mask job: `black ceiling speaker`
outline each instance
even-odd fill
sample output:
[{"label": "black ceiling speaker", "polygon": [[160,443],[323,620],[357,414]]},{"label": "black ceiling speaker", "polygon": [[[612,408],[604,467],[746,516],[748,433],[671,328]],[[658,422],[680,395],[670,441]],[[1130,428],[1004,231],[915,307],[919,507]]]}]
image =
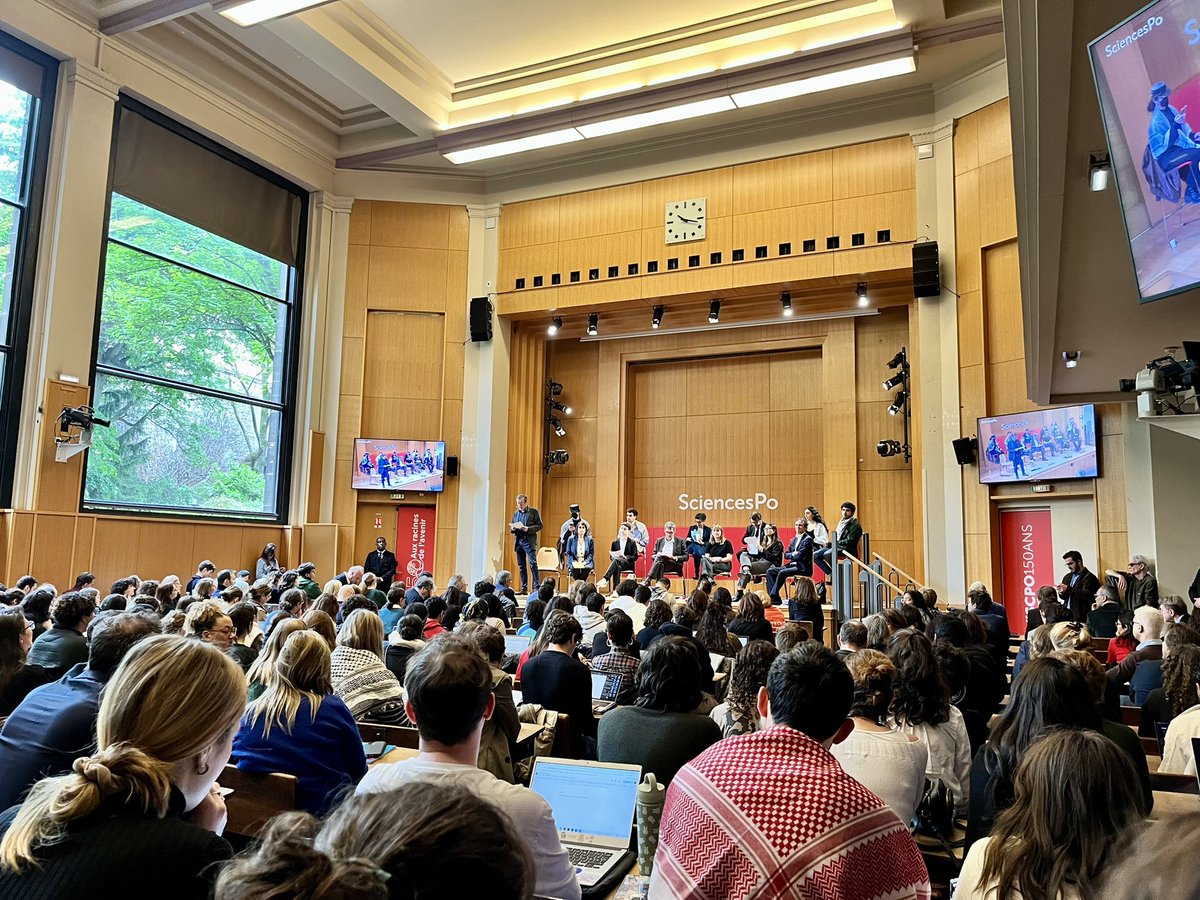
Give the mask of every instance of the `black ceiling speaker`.
[{"label": "black ceiling speaker", "polygon": [[940,296],[941,290],[938,243],[935,241],[923,241],[912,245],[912,264],[914,297],[919,298]]},{"label": "black ceiling speaker", "polygon": [[484,342],[491,341],[493,336],[492,305],[488,297],[471,298],[469,316],[470,340],[477,342]]},{"label": "black ceiling speaker", "polygon": [[961,466],[976,464],[976,455],[978,444],[977,438],[972,437],[964,437],[952,441],[952,445],[957,463]]}]

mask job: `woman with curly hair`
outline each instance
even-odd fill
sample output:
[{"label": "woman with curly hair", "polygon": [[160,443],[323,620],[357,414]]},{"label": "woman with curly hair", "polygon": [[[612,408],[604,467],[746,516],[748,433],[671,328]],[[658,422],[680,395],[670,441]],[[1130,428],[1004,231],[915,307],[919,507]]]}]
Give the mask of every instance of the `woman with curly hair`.
[{"label": "woman with curly hair", "polygon": [[1187,626],[1176,625],[1169,629],[1163,641],[1162,686],[1151,691],[1141,709],[1139,734],[1152,737],[1157,734],[1156,725],[1165,725],[1186,710],[1197,704],[1196,684],[1193,680],[1193,671],[1200,667],[1200,648],[1194,642],[1195,632]]},{"label": "woman with curly hair", "polygon": [[711,711],[710,716],[722,730],[722,738],[758,731],[761,727],[757,704],[759,690],[765,685],[771,665],[779,655],[779,651],[773,644],[763,641],[751,641],[736,654],[726,701],[718,705]]},{"label": "woman with curly hair", "polygon": [[721,607],[710,603],[699,617],[699,621],[695,635],[706,650],[724,657],[736,657],[743,648],[738,638],[727,630],[724,614]]},{"label": "woman with curly hair", "polygon": [[832,745],[830,751],[846,772],[877,795],[906,823],[911,822],[923,793],[928,752],[915,735],[902,734],[887,727],[888,712],[894,695],[896,668],[885,654],[865,648],[850,654],[845,660],[854,682],[854,697],[850,712],[855,728],[843,742]]}]

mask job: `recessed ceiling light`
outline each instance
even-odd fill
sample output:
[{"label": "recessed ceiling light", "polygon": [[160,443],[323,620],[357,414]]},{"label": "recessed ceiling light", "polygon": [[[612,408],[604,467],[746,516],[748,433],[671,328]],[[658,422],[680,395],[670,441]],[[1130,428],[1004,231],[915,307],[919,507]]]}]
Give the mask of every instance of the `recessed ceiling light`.
[{"label": "recessed ceiling light", "polygon": [[732,99],[739,108],[770,102],[906,74],[916,71],[915,57],[910,54],[899,58],[846,69],[842,69],[825,74],[732,94]]},{"label": "recessed ceiling light", "polygon": [[442,153],[444,157],[453,163],[460,164],[483,160],[501,156],[583,140],[582,136],[575,128],[569,128],[466,149]]},{"label": "recessed ceiling light", "polygon": [[215,2],[212,7],[221,15],[242,26],[249,26],[273,19],[289,15],[330,2],[330,0],[232,0],[232,2]]}]

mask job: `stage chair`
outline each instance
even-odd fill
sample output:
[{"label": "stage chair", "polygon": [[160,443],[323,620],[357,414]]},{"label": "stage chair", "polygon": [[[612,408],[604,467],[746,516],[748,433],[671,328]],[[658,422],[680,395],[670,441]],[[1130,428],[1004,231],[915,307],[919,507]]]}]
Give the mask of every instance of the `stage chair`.
[{"label": "stage chair", "polygon": [[560,559],[556,548],[548,546],[543,546],[538,549],[537,556],[537,564],[539,571],[558,571],[560,567]]}]

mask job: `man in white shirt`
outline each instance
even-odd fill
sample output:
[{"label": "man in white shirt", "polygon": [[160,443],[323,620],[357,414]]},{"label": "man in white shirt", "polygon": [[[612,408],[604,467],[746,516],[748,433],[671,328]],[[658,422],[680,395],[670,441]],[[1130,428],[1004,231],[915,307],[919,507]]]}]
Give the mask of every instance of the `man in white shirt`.
[{"label": "man in white shirt", "polygon": [[552,810],[542,797],[522,786],[505,783],[477,766],[482,730],[495,708],[491,671],[484,659],[458,639],[444,636],[410,659],[405,679],[406,711],[419,730],[419,752],[415,758],[372,767],[357,787],[359,793],[384,792],[412,780],[461,785],[506,814],[530,851],[536,872],[535,894],[577,900],[582,894],[566,850],[562,847]]}]

